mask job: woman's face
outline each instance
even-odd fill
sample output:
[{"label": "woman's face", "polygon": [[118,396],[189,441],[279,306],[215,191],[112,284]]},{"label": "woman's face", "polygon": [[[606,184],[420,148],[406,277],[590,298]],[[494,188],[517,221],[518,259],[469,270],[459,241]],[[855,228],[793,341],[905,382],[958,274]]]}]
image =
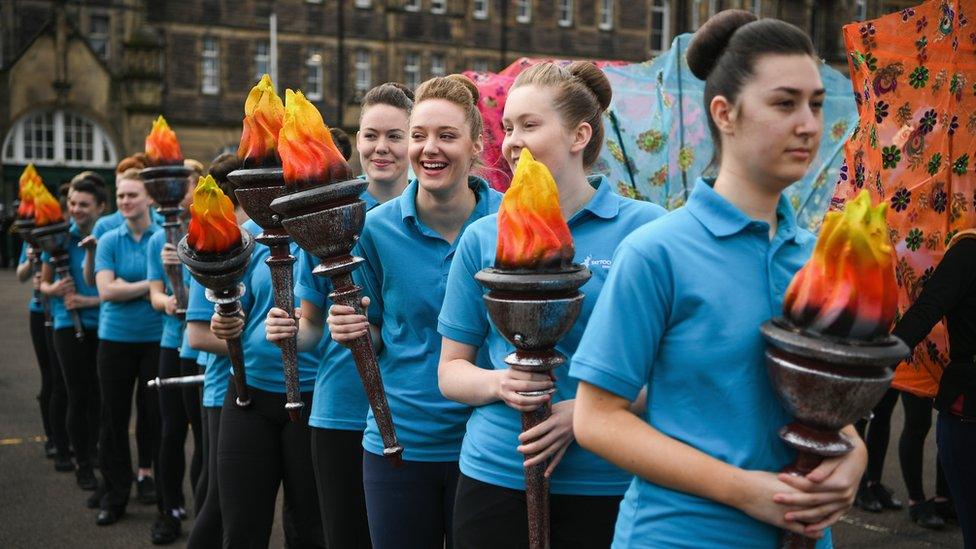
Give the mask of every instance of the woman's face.
[{"label": "woman's face", "polygon": [[122,179],[117,184],[116,195],[117,207],[126,220],[137,219],[147,214],[150,201],[144,185],[142,182],[136,179]]},{"label": "woman's face", "polygon": [[377,104],[366,108],[362,114],[359,131],[356,137],[361,164],[369,181],[392,183],[399,181],[408,169],[408,152],[407,135],[409,120],[407,113],[401,109],[386,104]]},{"label": "woman's face", "polygon": [[410,118],[410,139],[408,154],[420,186],[430,192],[452,189],[457,185],[466,185],[469,172],[477,155],[481,153],[482,143],[480,135],[475,141],[471,137],[471,129],[460,106],[443,99],[427,99],[415,105]]},{"label": "woman's face", "polygon": [[528,148],[535,159],[546,165],[553,174],[559,174],[573,159],[573,154],[580,154],[589,140],[589,126],[581,123],[582,128],[567,128],[562,116],[555,108],[555,92],[552,88],[530,85],[517,88],[511,91],[506,101],[502,121],[505,133],[502,145],[502,152],[513,172],[522,149]]},{"label": "woman's face", "polygon": [[73,190],[69,192],[67,203],[68,212],[75,224],[81,227],[90,227],[101,214],[104,209],[104,204],[99,204],[96,200],[95,196],[88,192]]},{"label": "woman's face", "polygon": [[745,168],[752,180],[766,183],[782,190],[805,175],[817,153],[823,128],[822,108],[825,94],[816,60],[807,55],[766,55],[757,59],[753,77],[743,86],[730,129],[724,132],[723,155],[729,154],[736,158],[736,164]]}]

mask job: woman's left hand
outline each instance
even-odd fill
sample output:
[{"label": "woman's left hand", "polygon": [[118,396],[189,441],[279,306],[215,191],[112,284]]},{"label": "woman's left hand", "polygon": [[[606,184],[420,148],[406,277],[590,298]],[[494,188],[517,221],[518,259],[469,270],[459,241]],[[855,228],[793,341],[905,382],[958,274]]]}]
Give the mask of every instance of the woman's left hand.
[{"label": "woman's left hand", "polygon": [[181,262],[177,254],[176,247],[169,243],[165,243],[161,251],[161,260],[164,265],[180,265]]},{"label": "woman's left hand", "polygon": [[211,323],[210,327],[213,334],[219,339],[226,340],[240,337],[243,331],[245,321],[243,312],[238,316],[225,317],[215,312],[211,318]]},{"label": "woman's left hand", "polygon": [[805,523],[807,534],[823,530],[839,520],[851,507],[854,501],[859,483],[866,466],[867,454],[863,442],[857,439],[854,450],[847,455],[826,459],[815,469],[805,476],[799,476],[781,473],[778,479],[802,492],[793,494],[776,494],[774,501],[781,504],[804,508],[786,514],[786,520]]},{"label": "woman's left hand", "polygon": [[551,458],[545,472],[545,476],[549,477],[574,439],[573,428],[573,413],[575,405],[575,400],[566,400],[552,405],[551,415],[548,419],[536,426],[520,434],[518,438],[520,443],[516,450],[528,457],[524,462],[525,468],[542,463]]}]

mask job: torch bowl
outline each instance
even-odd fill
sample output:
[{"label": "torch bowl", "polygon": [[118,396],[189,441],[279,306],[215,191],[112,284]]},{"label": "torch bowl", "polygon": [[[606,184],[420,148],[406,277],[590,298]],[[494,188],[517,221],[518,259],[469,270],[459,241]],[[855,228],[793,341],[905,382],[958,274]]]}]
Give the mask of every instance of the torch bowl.
[{"label": "torch bowl", "polygon": [[190,247],[185,236],[181,239],[177,248],[177,253],[181,261],[187,266],[191,273],[204,287],[216,290],[235,286],[242,278],[249,265],[255,243],[254,238],[247,230],[241,228],[241,245],[225,253],[198,253]]},{"label": "torch bowl", "polygon": [[288,191],[283,178],[283,171],[281,167],[267,167],[265,168],[239,169],[228,174],[228,178],[234,185],[236,196],[243,209],[248,213],[249,217],[266,231],[272,231],[276,230],[284,233],[281,222],[281,216],[271,207],[271,203]]},{"label": "torch bowl", "polygon": [[140,176],[145,185],[148,194],[161,208],[176,208],[182,202],[187,192],[189,183],[190,169],[181,164],[177,165],[151,167],[140,170]]},{"label": "torch bowl", "polygon": [[43,251],[53,256],[68,249],[70,242],[69,224],[65,221],[37,228],[31,230],[31,235],[33,239]]},{"label": "torch bowl", "polygon": [[37,246],[32,233],[36,226],[36,222],[34,217],[30,217],[28,218],[16,219],[13,224],[15,232],[19,235],[21,239],[27,242],[32,246]]},{"label": "torch bowl", "polygon": [[354,179],[335,183],[331,183],[284,195],[273,201],[270,206],[281,215],[283,227],[299,246],[320,258],[348,255],[355,244],[364,226],[366,210],[364,201],[359,200],[359,196],[368,184],[365,180]]}]

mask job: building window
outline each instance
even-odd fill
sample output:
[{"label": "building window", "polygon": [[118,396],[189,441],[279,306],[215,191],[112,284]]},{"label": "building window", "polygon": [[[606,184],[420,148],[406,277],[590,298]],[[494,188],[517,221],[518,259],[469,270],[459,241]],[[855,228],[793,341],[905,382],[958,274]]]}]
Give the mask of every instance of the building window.
[{"label": "building window", "polygon": [[317,48],[310,48],[308,57],[306,60],[306,72],[305,93],[307,98],[311,101],[320,101],[323,97],[323,68],[321,51]]},{"label": "building window", "polygon": [[489,70],[488,66],[489,66],[487,59],[475,59],[473,62],[473,70],[476,72],[488,72]]},{"label": "building window", "polygon": [[404,0],[404,10],[414,12],[421,10],[421,0]]},{"label": "building window", "polygon": [[598,28],[601,30],[611,30],[613,27],[613,0],[599,0]]},{"label": "building window", "polygon": [[416,88],[421,82],[421,76],[420,57],[418,53],[406,53],[404,61],[404,84],[408,87],[412,89]]},{"label": "building window", "polygon": [[858,21],[862,21],[867,19],[867,0],[855,0],[855,10],[854,18]]},{"label": "building window", "polygon": [[474,18],[479,19],[487,19],[488,15],[489,4],[488,0],[474,0],[473,5],[473,14]]},{"label": "building window", "polygon": [[659,54],[668,49],[670,38],[670,4],[669,0],[652,0],[651,5],[651,22],[650,45],[651,53],[655,55]]},{"label": "building window", "polygon": [[355,71],[355,89],[359,94],[363,94],[371,88],[371,56],[368,50],[357,50],[355,56],[355,61],[354,65]]},{"label": "building window", "polygon": [[114,147],[104,131],[95,123],[81,115],[60,110],[34,112],[22,118],[13,125],[3,146],[3,162],[9,164],[26,164],[31,162],[45,166],[98,167],[113,167],[117,161]]},{"label": "building window", "polygon": [[355,0],[355,4],[354,4],[356,8],[366,9],[371,8],[372,4],[371,0]]},{"label": "building window", "polygon": [[440,77],[445,76],[446,72],[445,58],[443,54],[433,54],[430,59],[431,65],[431,77]]},{"label": "building window", "polygon": [[572,25],[573,17],[573,0],[559,0],[558,11],[558,25],[564,27],[569,27]]},{"label": "building window", "polygon": [[216,38],[208,37],[203,40],[201,71],[202,79],[202,93],[207,94],[217,94],[219,90],[220,61],[219,56],[219,46]]},{"label": "building window", "polygon": [[762,0],[751,0],[751,9],[752,13],[756,15],[757,17],[761,17],[762,13]]},{"label": "building window", "polygon": [[446,13],[447,6],[445,5],[447,4],[446,0],[431,0],[431,13],[436,14],[442,14]]},{"label": "building window", "polygon": [[109,34],[110,20],[108,14],[100,13],[92,13],[89,19],[89,41],[92,48],[102,59],[109,59]]},{"label": "building window", "polygon": [[531,22],[531,9],[532,7],[531,0],[516,0],[516,21],[520,23],[527,23]]},{"label": "building window", "polygon": [[256,46],[256,51],[254,60],[255,66],[255,81],[259,80],[266,74],[270,74],[270,64],[269,43],[259,42]]}]

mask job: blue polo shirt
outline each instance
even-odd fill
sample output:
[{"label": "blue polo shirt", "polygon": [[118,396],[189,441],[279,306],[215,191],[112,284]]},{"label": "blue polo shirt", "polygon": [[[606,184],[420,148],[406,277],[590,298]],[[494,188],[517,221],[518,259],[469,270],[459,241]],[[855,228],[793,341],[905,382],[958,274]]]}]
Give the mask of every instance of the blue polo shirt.
[{"label": "blue polo shirt", "polygon": [[[345,347],[332,341],[326,333],[322,340],[323,351],[317,370],[313,400],[308,425],[319,428],[362,431],[365,427],[368,402],[351,352]],[[329,278],[312,275],[312,271],[320,262],[316,257],[299,248],[297,255],[295,296],[316,305],[326,315],[331,302],[326,296],[333,290]],[[373,209],[379,203],[365,190],[359,197],[365,202],[367,211]]]},{"label": "blue polo shirt", "polygon": [[[151,281],[163,281],[166,293],[172,296],[172,288],[161,257],[162,250],[167,241],[165,231],[161,230],[152,235],[149,242],[148,256],[147,279]],[[183,338],[184,327],[182,321],[174,315],[163,314],[163,330],[160,343],[160,348],[179,349]],[[188,287],[190,276],[188,269],[182,265],[183,283]]]},{"label": "blue polo shirt", "polygon": [[[412,181],[400,196],[377,207],[368,213],[364,230],[354,253],[367,259],[353,274],[371,301],[367,312],[370,322],[379,327],[383,346],[378,358],[384,385],[399,440],[405,449],[403,458],[410,461],[445,462],[458,460],[465,427],[471,408],[443,397],[438,388],[437,372],[442,338],[436,331],[437,316],[441,308],[448,275],[460,236],[452,244],[421,222],[416,209],[418,182]],[[468,182],[479,198],[474,210],[462,228],[460,235],[475,221],[497,211],[502,195],[492,189],[480,178],[470,177]],[[363,446],[369,452],[382,456],[382,442],[371,409],[368,414]]]},{"label": "blue polo shirt", "polygon": [[[203,406],[213,408],[222,406],[227,389],[231,371],[231,365],[229,359],[226,355],[220,355],[199,351],[197,359],[198,364],[205,367],[202,397]],[[188,291],[188,302],[186,316],[186,322],[204,322],[209,330],[210,320],[214,312],[214,304],[206,299],[204,286],[192,278]]]},{"label": "blue polo shirt", "polygon": [[[68,251],[70,262],[70,274],[73,280],[76,294],[89,297],[98,297],[97,287],[86,284],[83,275],[83,267],[86,251],[77,245],[83,238],[76,225],[72,222],[69,229],[70,239],[68,246]],[[65,308],[63,298],[56,296],[48,296],[53,322],[53,328],[56,330],[74,327],[72,317],[69,311]],[[97,329],[100,306],[77,309],[83,327],[87,329]],[[51,256],[44,251],[41,258],[46,262],[51,262]],[[61,277],[55,273],[54,279],[57,280]]]},{"label": "blue polo shirt", "polygon": [[[590,179],[597,191],[584,207],[567,221],[576,247],[574,262],[588,266],[592,274],[590,280],[580,289],[585,296],[581,312],[571,330],[557,345],[557,350],[568,357],[573,355],[610,269],[612,253],[622,239],[639,227],[663,215],[666,210],[654,204],[627,199],[614,193],[604,176]],[[460,240],[458,255],[452,266],[443,307],[440,313],[438,330],[444,337],[479,348],[486,345],[493,369],[508,369],[503,358],[515,350],[491,323],[483,299],[487,291],[473,278],[478,271],[494,266],[497,247],[497,214],[475,222]],[[510,489],[524,490],[524,456],[517,451],[518,437],[522,430],[521,413],[500,401],[475,408],[468,422],[459,465],[464,474],[477,480]],[[552,493],[590,496],[623,495],[632,476],[573,442],[550,478]],[[554,370],[557,381],[552,403],[575,399],[577,382],[568,376],[568,365]]]},{"label": "blue polo shirt", "polygon": [[[188,327],[184,324],[179,351],[179,355],[180,359],[195,360],[198,358],[200,351],[189,346],[188,339]],[[186,282],[187,293],[189,293],[190,283]]]},{"label": "blue polo shirt", "polygon": [[[634,232],[623,241],[615,253],[613,267],[569,369],[571,376],[633,401],[645,384],[648,389],[645,421],[663,433],[720,460],[747,470],[780,471],[794,456],[776,433],[792,419],[779,403],[766,373],[760,324],[782,313],[782,297],[794,274],[808,259],[816,242],[812,234],[797,227],[795,215],[785,196],[779,200],[777,230],[770,240],[768,223],[753,220],[710,188],[711,182],[698,181],[685,206]],[[780,533],[776,528],[716,502],[661,487],[638,477],[633,479],[620,507],[613,547],[726,547],[732,539],[738,547],[777,547]],[[829,536],[820,546],[829,546]]]},{"label": "blue polo shirt", "polygon": [[[101,271],[113,271],[116,277],[131,283],[146,280],[148,261],[148,243],[154,233],[163,231],[157,224],[151,223],[138,241],[134,240],[128,224],[124,223],[102,235],[97,244],[94,270],[96,274]],[[162,314],[152,309],[150,302],[144,296],[124,302],[112,301],[103,301],[99,321],[99,338],[107,341],[126,342],[159,342],[162,334]]]},{"label": "blue polo shirt", "polygon": [[[34,298],[33,293],[28,304],[29,312],[36,313],[42,313],[44,310],[42,303],[38,300]],[[18,265],[22,264],[28,260],[27,251],[28,245],[25,241],[22,245],[20,255],[18,261]]]},{"label": "blue polo shirt", "polygon": [[[97,220],[94,225],[91,234],[98,240],[105,233],[125,223],[125,219],[119,210],[112,213],[104,215]],[[154,208],[150,208],[150,212],[151,220],[156,224],[162,226],[164,219]]]}]

